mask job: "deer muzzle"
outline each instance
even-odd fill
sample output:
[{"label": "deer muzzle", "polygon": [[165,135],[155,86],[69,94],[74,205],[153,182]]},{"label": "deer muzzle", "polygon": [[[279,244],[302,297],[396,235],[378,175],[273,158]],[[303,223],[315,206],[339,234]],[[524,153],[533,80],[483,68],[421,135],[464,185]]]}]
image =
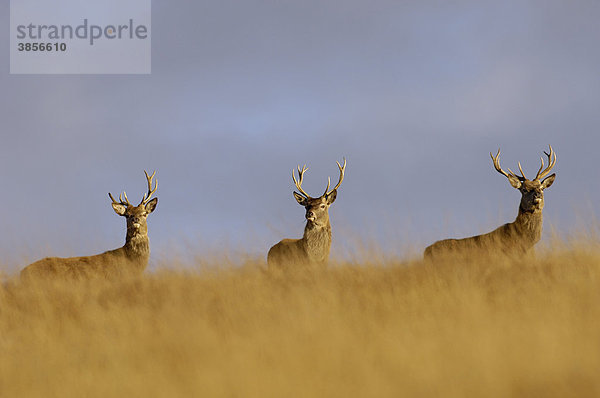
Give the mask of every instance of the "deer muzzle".
[{"label": "deer muzzle", "polygon": [[140,219],[136,217],[131,220],[131,226],[136,229],[139,229],[141,226],[141,221]]}]

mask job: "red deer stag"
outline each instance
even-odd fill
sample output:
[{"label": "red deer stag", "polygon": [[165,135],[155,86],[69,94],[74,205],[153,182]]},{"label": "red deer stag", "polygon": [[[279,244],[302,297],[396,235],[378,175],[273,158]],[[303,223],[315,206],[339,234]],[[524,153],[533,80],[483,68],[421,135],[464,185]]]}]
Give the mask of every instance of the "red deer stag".
[{"label": "red deer stag", "polygon": [[337,162],[340,174],[338,184],[330,192],[330,178],[325,191],[320,197],[314,198],[307,194],[302,188],[303,176],[307,170],[306,166],[298,167],[298,181],[292,170],[292,178],[299,192],[293,192],[296,201],[306,209],[305,217],[307,221],[302,239],[284,239],[269,249],[267,258],[269,269],[280,269],[292,267],[312,266],[325,267],[329,257],[332,235],[332,231],[328,212],[329,208],[336,198],[338,189],[343,181],[346,164],[345,158],[343,166]]},{"label": "red deer stag", "polygon": [[152,181],[156,172],[149,176],[144,170],[147,180],[148,190],[139,205],[135,206],[130,203],[125,192],[119,196],[119,202],[109,193],[113,209],[118,215],[126,218],[127,226],[126,241],[123,247],[92,256],[64,258],[45,258],[29,265],[21,271],[21,279],[26,280],[56,277],[79,278],[90,278],[95,277],[114,278],[120,276],[141,274],[147,266],[150,254],[147,223],[147,216],[154,211],[157,205],[158,198],[151,199],[152,195],[157,191],[158,183],[152,189]]},{"label": "red deer stag", "polygon": [[524,175],[519,161],[518,165],[521,175],[517,175],[508,168],[508,173],[500,167],[499,159],[500,149],[495,157],[490,153],[495,169],[507,178],[512,186],[520,191],[522,195],[517,217],[514,222],[505,224],[486,234],[460,239],[447,239],[436,242],[425,249],[424,254],[425,259],[437,258],[447,255],[499,254],[511,256],[519,256],[528,253],[540,239],[542,230],[542,210],[544,206],[544,199],[543,190],[551,186],[557,176],[553,174],[542,180],[554,167],[557,157],[550,145],[550,153],[544,152],[548,159],[548,165],[544,169],[544,161],[541,157],[541,165],[534,180],[528,180]]}]

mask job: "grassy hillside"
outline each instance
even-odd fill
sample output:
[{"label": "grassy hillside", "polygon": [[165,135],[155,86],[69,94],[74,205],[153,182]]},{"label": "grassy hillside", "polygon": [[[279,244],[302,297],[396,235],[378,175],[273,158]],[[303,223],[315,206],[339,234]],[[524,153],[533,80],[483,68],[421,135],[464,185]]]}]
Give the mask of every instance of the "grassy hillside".
[{"label": "grassy hillside", "polygon": [[54,283],[42,286],[22,286],[13,281],[0,290],[0,397],[210,396],[249,397],[445,396],[516,397],[548,396],[565,397],[599,396],[600,385],[600,254],[586,248],[554,250],[522,262],[439,264],[407,263],[335,264],[326,271],[293,275],[270,275],[261,270],[261,265],[250,262],[243,266],[204,267],[195,272],[166,270],[173,264],[164,264],[161,270],[138,279],[118,282]]}]

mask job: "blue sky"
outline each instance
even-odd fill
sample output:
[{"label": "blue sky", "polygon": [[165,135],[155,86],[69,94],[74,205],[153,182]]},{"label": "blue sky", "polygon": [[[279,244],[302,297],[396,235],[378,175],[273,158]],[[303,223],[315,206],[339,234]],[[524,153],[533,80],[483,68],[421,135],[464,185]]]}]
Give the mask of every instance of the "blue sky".
[{"label": "blue sky", "polygon": [[148,222],[154,259],[168,256],[175,246],[191,248],[198,254],[230,249],[260,254],[282,238],[301,236],[304,212],[292,197],[291,170],[299,163],[310,166],[305,179],[307,192],[321,193],[328,177],[337,178],[336,160],[348,159],[346,178],[331,211],[335,255],[346,255],[356,240],[371,241],[393,254],[405,255],[443,237],[481,234],[515,218],[520,196],[493,168],[488,153],[502,147],[501,164],[514,169],[520,160],[527,175],[536,173],[541,153],[551,143],[558,155],[556,183],[546,192],[545,238],[551,227],[562,233],[573,231],[597,211],[600,195],[596,180],[600,93],[600,3],[593,1],[470,1],[446,2],[422,1],[287,1],[153,2],[151,76],[21,76],[8,74],[9,1],[3,0],[0,7],[6,38],[0,42],[0,116],[2,120],[0,163],[4,203],[0,208],[0,251],[5,269],[13,269],[44,255],[90,255],[122,245],[125,234],[124,220],[114,214],[106,192],[127,191],[131,198],[141,196],[145,188],[143,170],[157,170],[159,206]]}]

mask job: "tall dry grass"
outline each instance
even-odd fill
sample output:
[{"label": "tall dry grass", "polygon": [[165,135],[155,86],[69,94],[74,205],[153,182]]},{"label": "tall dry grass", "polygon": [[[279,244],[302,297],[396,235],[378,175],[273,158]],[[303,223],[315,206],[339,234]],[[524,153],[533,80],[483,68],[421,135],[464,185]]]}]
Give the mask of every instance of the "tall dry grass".
[{"label": "tall dry grass", "polygon": [[549,250],[532,261],[443,264],[403,263],[391,260],[384,263],[337,264],[322,272],[270,276],[252,261],[243,266],[204,267],[195,271],[168,271],[169,263],[142,278],[116,282],[56,282],[40,285],[20,285],[15,281],[0,289],[0,397],[172,397],[211,396],[244,397],[397,397],[401,396],[486,397],[580,397],[600,395],[600,254],[586,247]]}]

